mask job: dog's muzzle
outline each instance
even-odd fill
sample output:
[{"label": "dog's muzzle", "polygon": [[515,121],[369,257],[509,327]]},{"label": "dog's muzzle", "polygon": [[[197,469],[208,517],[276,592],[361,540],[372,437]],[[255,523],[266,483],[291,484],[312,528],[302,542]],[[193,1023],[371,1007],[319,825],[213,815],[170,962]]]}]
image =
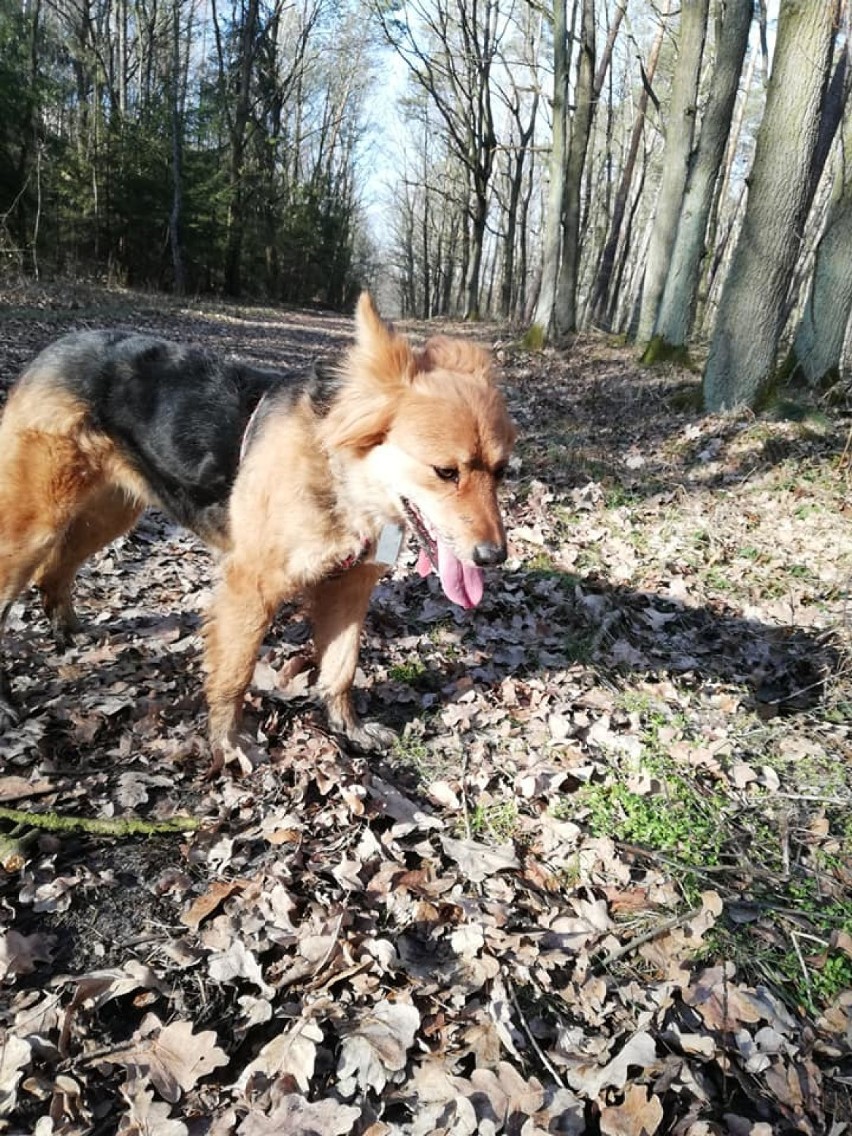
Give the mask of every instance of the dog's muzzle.
[{"label": "dog's muzzle", "polygon": [[474,546],[473,553],[473,561],[478,566],[485,567],[496,566],[503,563],[507,558],[507,549],[505,544],[499,544],[492,542],[483,542]]}]

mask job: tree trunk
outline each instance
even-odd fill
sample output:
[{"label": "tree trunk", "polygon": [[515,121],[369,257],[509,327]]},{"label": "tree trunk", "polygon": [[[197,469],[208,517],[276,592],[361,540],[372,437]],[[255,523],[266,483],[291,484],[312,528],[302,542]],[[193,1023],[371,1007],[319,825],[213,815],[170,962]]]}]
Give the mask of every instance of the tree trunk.
[{"label": "tree trunk", "polygon": [[185,89],[181,55],[180,0],[172,0],[172,78],[171,87],[172,147],[172,204],[169,219],[169,234],[175,293],[182,296],[186,291],[186,275],[181,232],[183,207],[183,113]]},{"label": "tree trunk", "polygon": [[541,279],[533,323],[543,339],[548,335],[551,323],[558,272],[561,240],[561,224],[565,176],[565,160],[567,133],[567,116],[566,99],[569,71],[566,7],[566,0],[554,0],[553,16],[554,67],[552,108],[553,112],[552,143],[549,165],[549,185],[544,225]]},{"label": "tree trunk", "polygon": [[582,0],[582,10],[574,111],[563,189],[563,207],[560,263],[553,317],[554,330],[558,339],[563,339],[577,330],[577,308],[576,304],[580,256],[581,191],[587,151],[595,105],[595,19],[594,0]]},{"label": "tree trunk", "polygon": [[[237,62],[237,88],[232,110],[229,114],[230,153],[229,158],[229,186],[224,276],[225,293],[235,297],[240,295],[242,283],[241,274],[244,231],[244,165],[251,106],[251,80],[259,18],[259,0],[248,0],[239,30],[239,54]],[[214,0],[212,13],[219,57],[220,77],[224,75],[224,57]]]},{"label": "tree trunk", "polygon": [[677,58],[672,83],[671,97],[666,120],[666,135],[662,175],[656,205],[655,217],[644,280],[637,336],[640,345],[648,344],[655,332],[658,311],[668,271],[684,197],[696,117],[698,85],[707,27],[709,0],[682,0]]},{"label": "tree trunk", "polygon": [[[724,160],[708,222],[705,245],[709,253],[702,268],[702,275],[696,300],[693,328],[703,334],[708,317],[708,300],[713,291],[717,273],[731,232],[730,215],[737,216],[740,208],[740,194],[736,195],[733,207],[727,204],[735,159],[737,154],[746,110],[754,82],[759,51],[755,50],[751,55],[743,83],[740,99],[735,109]],[[721,226],[722,237],[720,241],[717,235],[720,231],[720,220],[726,212],[725,225]]]},{"label": "tree trunk", "polygon": [[838,169],[826,226],[817,247],[810,290],[794,340],[790,365],[793,375],[801,378],[811,387],[819,387],[836,380],[839,374],[844,343],[852,312],[852,259],[849,254],[852,242],[852,115],[847,112],[838,162]]},{"label": "tree trunk", "polygon": [[704,400],[709,411],[718,411],[740,405],[757,406],[772,384],[788,283],[798,255],[800,239],[809,204],[812,161],[819,134],[821,109],[828,79],[841,0],[809,4],[798,0],[781,0],[775,53],[768,88],[766,105],[757,140],[744,221],[721,297],[704,376]]},{"label": "tree trunk", "polygon": [[717,9],[716,61],[709,85],[709,95],[702,122],[699,141],[690,166],[689,177],[656,324],[656,337],[668,346],[681,347],[687,343],[691,331],[702,261],[706,253],[705,236],[715,189],[718,185],[753,14],[753,0],[730,0]]},{"label": "tree trunk", "polygon": [[664,38],[665,24],[662,20],[643,71],[643,81],[639,96],[627,154],[613,205],[613,212],[594,286],[590,308],[592,321],[608,327],[609,314],[617,307],[617,289],[613,288],[613,276],[633,179],[644,129],[650,88],[652,84]]}]

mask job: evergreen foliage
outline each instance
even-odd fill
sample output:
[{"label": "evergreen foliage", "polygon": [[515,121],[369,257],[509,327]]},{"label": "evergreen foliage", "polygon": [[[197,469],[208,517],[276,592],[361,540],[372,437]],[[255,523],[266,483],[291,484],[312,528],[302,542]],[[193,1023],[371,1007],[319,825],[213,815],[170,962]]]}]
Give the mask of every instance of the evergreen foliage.
[{"label": "evergreen foliage", "polygon": [[[275,3],[214,5],[207,16],[184,0],[164,6],[97,0],[84,11],[63,2],[47,7],[37,0],[22,5],[0,0],[0,264],[5,275],[86,276],[135,287],[169,288],[175,285],[174,251],[170,242],[170,218],[177,224],[185,286],[189,291],[236,293],[273,300],[342,305],[362,286],[357,249],[364,247],[363,225],[353,188],[357,125],[368,71],[348,5],[319,0],[296,11]],[[235,109],[247,74],[246,115],[237,123]]]}]

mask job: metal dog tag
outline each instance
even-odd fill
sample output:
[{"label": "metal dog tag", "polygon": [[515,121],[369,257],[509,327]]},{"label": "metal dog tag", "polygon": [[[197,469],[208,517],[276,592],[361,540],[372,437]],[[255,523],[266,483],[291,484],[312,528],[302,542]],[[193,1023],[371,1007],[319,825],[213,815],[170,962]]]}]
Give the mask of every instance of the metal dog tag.
[{"label": "metal dog tag", "polygon": [[391,566],[396,563],[401,549],[404,534],[402,526],[396,524],[384,524],[377,540],[374,558],[376,563]]}]

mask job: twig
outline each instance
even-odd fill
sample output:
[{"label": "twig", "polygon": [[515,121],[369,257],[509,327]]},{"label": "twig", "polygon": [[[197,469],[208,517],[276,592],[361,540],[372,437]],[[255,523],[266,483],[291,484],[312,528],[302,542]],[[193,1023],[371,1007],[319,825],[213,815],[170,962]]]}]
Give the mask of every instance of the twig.
[{"label": "twig", "polygon": [[563,1089],[568,1087],[550,1060],[541,1048],[532,1031],[520,1006],[514,986],[510,977],[506,974],[505,982],[512,1005],[520,1021],[521,1026],[538,1059],[547,1070],[556,1083]]},{"label": "twig", "polygon": [[688,922],[699,915],[703,909],[699,907],[691,910],[679,916],[674,916],[656,925],[644,933],[633,938],[602,958],[593,961],[592,966],[593,971],[605,970],[646,943],[671,930]]},{"label": "twig", "polygon": [[812,989],[810,976],[801,951],[798,941],[798,936],[796,932],[791,929],[790,936],[803,976],[808,996],[808,1002],[812,1004]]},{"label": "twig", "polygon": [[122,837],[136,835],[151,835],[196,830],[201,823],[198,818],[177,816],[165,821],[147,821],[133,817],[124,817],[108,819],[97,819],[74,816],[65,816],[55,813],[36,813],[0,807],[0,820],[6,820],[19,825],[55,832],[83,832],[94,835]]},{"label": "twig", "polygon": [[468,753],[466,748],[462,754],[461,777],[461,801],[465,835],[468,840],[472,838],[467,801],[467,787],[466,783],[468,768]]}]

